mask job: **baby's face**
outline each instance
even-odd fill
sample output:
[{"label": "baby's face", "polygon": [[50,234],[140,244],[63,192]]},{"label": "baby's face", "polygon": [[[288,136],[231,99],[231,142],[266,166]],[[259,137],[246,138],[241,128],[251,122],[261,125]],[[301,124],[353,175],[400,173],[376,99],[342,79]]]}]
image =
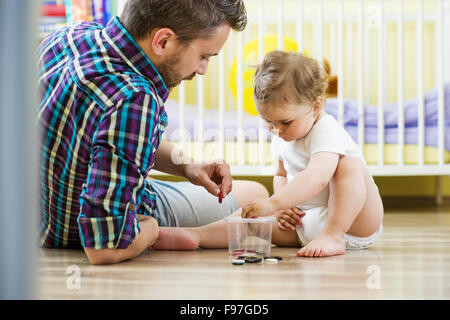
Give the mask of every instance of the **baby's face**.
[{"label": "baby's face", "polygon": [[320,109],[315,107],[316,106],[291,104],[290,105],[280,106],[272,106],[266,105],[257,107],[259,114],[266,122],[269,130],[274,134],[286,141],[294,141],[305,137],[310,131],[319,115]]}]

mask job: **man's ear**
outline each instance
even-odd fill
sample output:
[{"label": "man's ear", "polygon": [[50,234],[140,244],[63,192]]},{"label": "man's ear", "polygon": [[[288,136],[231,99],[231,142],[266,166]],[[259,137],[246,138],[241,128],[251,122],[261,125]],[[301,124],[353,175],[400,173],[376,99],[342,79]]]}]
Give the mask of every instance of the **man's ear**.
[{"label": "man's ear", "polygon": [[153,53],[160,56],[166,54],[167,52],[171,53],[171,49],[172,50],[177,38],[173,30],[169,28],[157,28],[152,33],[152,39],[151,44]]}]

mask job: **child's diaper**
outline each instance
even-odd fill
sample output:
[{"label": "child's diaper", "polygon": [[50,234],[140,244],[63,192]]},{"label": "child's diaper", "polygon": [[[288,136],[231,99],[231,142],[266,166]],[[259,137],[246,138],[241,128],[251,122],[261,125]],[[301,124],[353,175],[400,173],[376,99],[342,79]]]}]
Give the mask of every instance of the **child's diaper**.
[{"label": "child's diaper", "polygon": [[[316,207],[308,209],[300,208],[299,209],[306,213],[302,219],[302,223],[296,226],[296,230],[299,241],[302,247],[306,245],[321,234],[325,226],[328,215],[328,207]],[[345,233],[344,235],[346,249],[363,249],[372,245],[379,237],[382,231],[382,224],[379,229],[373,234],[367,237],[359,237]]]},{"label": "child's diaper", "polygon": [[373,244],[378,238],[381,235],[382,231],[382,225],[380,225],[379,229],[373,234],[371,236],[365,237],[359,237],[349,234],[346,233],[344,236],[345,241],[346,249],[363,249],[367,248]]},{"label": "child's diaper", "polygon": [[301,219],[302,223],[300,225],[296,225],[296,229],[299,240],[302,247],[304,246],[314,239],[318,237],[321,233],[325,226],[328,214],[328,207],[315,207],[310,209],[300,208],[299,209],[306,213]]}]

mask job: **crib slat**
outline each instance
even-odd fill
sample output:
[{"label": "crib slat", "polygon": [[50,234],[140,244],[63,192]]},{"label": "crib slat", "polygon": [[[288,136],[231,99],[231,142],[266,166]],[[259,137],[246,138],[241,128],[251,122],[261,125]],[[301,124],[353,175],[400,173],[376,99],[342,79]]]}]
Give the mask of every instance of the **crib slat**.
[{"label": "crib slat", "polygon": [[237,121],[238,125],[237,132],[237,160],[239,165],[243,165],[245,161],[243,125],[243,93],[244,95],[243,88],[243,31],[237,33],[237,111],[238,117]]},{"label": "crib slat", "polygon": [[186,152],[185,148],[186,146],[186,139],[185,118],[185,83],[186,82],[182,81],[179,86],[179,117],[180,140],[179,148],[184,152]]},{"label": "crib slat", "polygon": [[[258,60],[260,64],[264,57],[264,43],[265,25],[264,20],[265,22],[264,15],[264,0],[260,0],[258,8]],[[264,157],[265,139],[265,133],[264,122],[261,117],[259,117],[258,124],[258,162],[260,166],[263,166],[265,161]]]},{"label": "crib slat", "polygon": [[284,1],[282,0],[278,0],[278,10],[277,29],[277,49],[279,50],[283,50],[284,46],[283,35],[284,37],[284,18],[283,20],[284,14]]},{"label": "crib slat", "polygon": [[417,86],[418,108],[418,146],[419,150],[418,155],[418,161],[419,165],[424,165],[424,106],[423,71],[423,0],[418,0],[418,13],[416,25],[417,27],[416,33],[417,39]]},{"label": "crib slat", "polygon": [[222,49],[218,55],[218,66],[219,70],[218,74],[219,78],[218,106],[219,112],[219,145],[218,156],[221,160],[225,158],[225,139],[224,132],[225,128],[224,123],[224,117],[225,95],[225,83],[224,79],[225,75],[224,60],[224,53]]},{"label": "crib slat", "polygon": [[444,15],[443,0],[439,0],[437,12],[438,12],[437,23],[437,36],[435,42],[435,49],[437,52],[437,77],[438,99],[438,162],[440,166],[444,165],[444,152],[445,148],[444,139],[444,121],[445,117],[444,110],[444,64],[443,57],[445,56],[444,49]]},{"label": "crib slat", "polygon": [[196,157],[201,161],[205,160],[204,159],[204,97],[204,75],[197,75],[197,85],[198,119],[198,126],[196,126],[198,138],[198,141]]},{"label": "crib slat", "polygon": [[337,27],[336,26],[336,22],[333,20],[328,22],[329,26],[329,45],[330,49],[329,51],[330,67],[335,68],[337,64],[337,53],[336,55],[337,49],[336,41],[337,36],[336,35],[336,31]]},{"label": "crib slat", "polygon": [[373,60],[372,59],[371,36],[372,31],[370,27],[367,24],[365,29],[364,46],[364,54],[365,60],[364,67],[364,71],[365,79],[364,77],[365,88],[365,92],[364,96],[366,100],[370,103],[374,103],[372,101],[372,92],[371,87],[372,89],[371,80],[371,67],[372,63],[369,63]]},{"label": "crib slat", "polygon": [[351,100],[353,93],[353,65],[354,67],[353,58],[353,23],[349,20],[346,25],[347,35],[347,42],[345,47],[348,48],[347,53],[346,51],[347,63],[347,73],[346,77],[347,81],[346,80],[347,88],[347,98]]},{"label": "crib slat", "polygon": [[343,14],[344,16],[343,9],[343,0],[339,0],[338,5],[338,66],[337,70],[338,80],[338,122],[342,125],[344,125],[344,96],[343,85],[344,81],[343,66]]},{"label": "crib slat", "polygon": [[378,117],[377,127],[378,139],[378,166],[384,166],[384,132],[385,134],[384,125],[384,84],[385,80],[384,71],[384,25],[383,4],[383,0],[379,0],[378,3],[378,63],[378,107],[377,111]]},{"label": "crib slat", "polygon": [[403,19],[403,0],[398,0],[398,9],[397,32],[397,39],[398,49],[397,62],[398,70],[397,68],[398,84],[398,148],[398,165],[400,166],[404,165],[404,133],[405,127],[404,123],[403,88],[403,73],[404,69],[403,58]]},{"label": "crib slat", "polygon": [[323,62],[323,39],[324,37],[323,32],[324,34],[323,25],[324,15],[323,4],[323,0],[319,0],[321,1],[318,1],[318,21],[317,25],[318,31],[318,48],[317,59],[322,66]]},{"label": "crib slat", "polygon": [[303,19],[303,0],[298,0],[297,18],[296,29],[296,34],[298,49],[299,52],[303,53],[304,46],[303,41],[304,17]]},{"label": "crib slat", "polygon": [[363,42],[364,18],[364,4],[363,0],[360,0],[359,3],[358,28],[358,141],[357,141],[361,151],[364,151],[365,132],[364,131],[364,97],[363,92],[364,84],[363,69],[364,65],[363,56],[363,48],[364,40]]}]

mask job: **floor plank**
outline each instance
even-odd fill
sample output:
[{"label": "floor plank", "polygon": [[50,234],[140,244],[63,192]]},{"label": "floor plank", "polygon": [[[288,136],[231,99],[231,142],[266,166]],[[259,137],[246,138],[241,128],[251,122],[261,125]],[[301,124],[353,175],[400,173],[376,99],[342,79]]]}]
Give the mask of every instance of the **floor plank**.
[{"label": "floor plank", "polygon": [[[79,250],[40,249],[37,291],[37,299],[241,299],[438,299],[450,299],[450,207],[436,208],[428,207],[410,208],[404,207],[386,209],[382,236],[370,249],[347,251],[344,255],[326,258],[300,258],[295,256],[296,248],[273,248],[271,253],[283,256],[283,260],[276,264],[263,263],[232,266],[227,250],[198,250],[189,252],[175,251],[157,251],[147,252],[133,260],[114,265],[102,266],[93,266],[89,264],[83,252]],[[80,271],[80,286],[77,290],[76,275],[70,267]]]}]

